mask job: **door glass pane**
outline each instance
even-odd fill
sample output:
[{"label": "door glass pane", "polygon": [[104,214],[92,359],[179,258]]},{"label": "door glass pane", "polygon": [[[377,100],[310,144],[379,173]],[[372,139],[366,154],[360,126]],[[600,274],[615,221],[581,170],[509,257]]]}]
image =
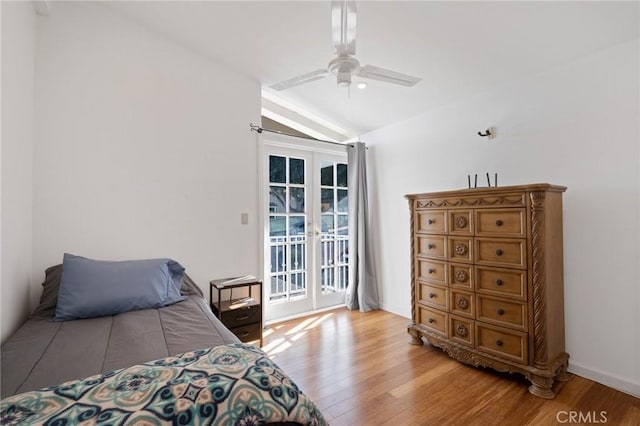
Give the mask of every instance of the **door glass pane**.
[{"label": "door glass pane", "polygon": [[306,236],[305,223],[305,216],[291,216],[290,219],[289,234],[292,241],[299,241],[301,236]]},{"label": "door glass pane", "polygon": [[286,268],[285,245],[275,245],[270,247],[271,251],[270,256],[271,260],[270,265],[271,265],[270,269],[271,273],[282,273]]},{"label": "door glass pane", "polygon": [[290,176],[289,183],[294,184],[304,184],[304,160],[302,159],[290,158],[289,162],[290,166]]},{"label": "door glass pane", "polygon": [[321,226],[321,232],[324,233],[329,233],[333,234],[334,230],[334,215],[330,214],[332,215],[322,215],[321,220],[322,225]]},{"label": "door glass pane", "polygon": [[294,244],[291,245],[290,256],[291,256],[290,263],[292,271],[297,271],[306,269],[306,245],[304,241],[300,243]]},{"label": "door glass pane", "polygon": [[334,242],[333,237],[331,237],[322,241],[321,250],[322,250],[321,263],[323,267],[328,266],[333,266],[334,262],[335,240]]},{"label": "door glass pane", "polygon": [[338,235],[344,236],[348,235],[348,215],[338,215],[337,219],[338,221],[337,229],[338,231]]},{"label": "door glass pane", "polygon": [[325,213],[334,211],[334,189],[321,189],[321,212]]},{"label": "door glass pane", "polygon": [[277,183],[286,183],[286,158],[278,156],[269,156],[269,172],[270,182]]},{"label": "door glass pane", "polygon": [[348,191],[345,189],[338,189],[337,191],[338,205],[338,212],[345,213],[349,212],[348,211]]},{"label": "door glass pane", "polygon": [[277,186],[270,186],[269,213],[286,213],[286,188]]},{"label": "door glass pane", "polygon": [[305,188],[291,187],[290,190],[290,213],[305,213]]},{"label": "door glass pane", "polygon": [[290,297],[297,297],[306,295],[306,273],[291,273],[291,278]]},{"label": "door glass pane", "polygon": [[337,186],[342,187],[347,187],[347,165],[345,164],[338,164],[337,167]]},{"label": "door glass pane", "polygon": [[269,235],[272,237],[278,237],[286,235],[286,217],[280,216],[270,216],[269,220],[270,224]]},{"label": "door glass pane", "polygon": [[334,186],[334,166],[332,162],[322,161],[321,164],[321,186]]},{"label": "door glass pane", "polygon": [[273,301],[285,299],[287,295],[287,275],[276,275],[271,277],[271,285],[270,300]]}]

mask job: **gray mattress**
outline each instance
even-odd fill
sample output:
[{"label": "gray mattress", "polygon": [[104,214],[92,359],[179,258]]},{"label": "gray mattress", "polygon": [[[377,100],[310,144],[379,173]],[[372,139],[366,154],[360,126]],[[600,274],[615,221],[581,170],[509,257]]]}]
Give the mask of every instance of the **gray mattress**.
[{"label": "gray mattress", "polygon": [[121,368],[198,349],[202,349],[239,341],[211,312],[205,299],[197,295],[190,295],[186,300],[164,308],[132,311],[112,316],[62,322],[54,322],[45,318],[32,317],[3,345],[1,363],[1,398]]}]

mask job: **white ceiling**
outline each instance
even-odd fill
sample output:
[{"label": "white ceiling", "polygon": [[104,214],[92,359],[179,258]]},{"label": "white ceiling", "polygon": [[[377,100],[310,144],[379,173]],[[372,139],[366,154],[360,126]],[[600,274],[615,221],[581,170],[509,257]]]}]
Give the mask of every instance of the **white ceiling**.
[{"label": "white ceiling", "polygon": [[[357,3],[358,12],[356,56],[362,65],[369,64],[421,77],[422,81],[412,88],[403,87],[370,80],[366,90],[351,89],[351,96],[330,77],[277,93],[282,99],[318,116],[328,119],[355,134],[360,134],[521,78],[544,71],[581,56],[639,37],[639,2],[503,2],[361,1]],[[230,2],[145,1],[101,3],[106,7],[222,64],[261,82],[263,87],[325,66],[333,56],[330,27],[330,2],[236,1]]]}]

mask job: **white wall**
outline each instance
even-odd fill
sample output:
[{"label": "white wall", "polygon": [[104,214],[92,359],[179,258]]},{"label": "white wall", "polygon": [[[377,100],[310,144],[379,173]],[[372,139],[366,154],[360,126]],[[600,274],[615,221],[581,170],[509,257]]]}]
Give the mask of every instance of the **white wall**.
[{"label": "white wall", "polygon": [[[211,278],[258,273],[256,138],[249,130],[249,123],[260,121],[260,83],[238,75],[113,13],[99,5],[84,3],[55,3],[50,16],[38,19],[37,32],[35,156],[34,161],[34,285],[39,286],[47,266],[61,262],[64,251],[98,259],[123,259],[157,257],[171,257],[182,263],[208,296],[208,283]],[[249,212],[249,225],[240,225],[240,215]]]},{"label": "white wall", "polygon": [[[639,43],[635,41],[587,56],[550,71],[510,84],[363,136],[370,147],[375,220],[379,237],[377,249],[383,308],[410,317],[410,244],[408,203],[402,196],[411,193],[462,188],[467,187],[467,174],[499,172],[499,185],[545,182],[569,186],[564,198],[564,239],[566,342],[572,371],[635,394],[640,394],[640,333],[638,288],[640,280],[639,215],[640,184],[639,167],[640,115],[639,105]],[[475,133],[490,126],[497,126],[497,138],[489,142]],[[486,177],[479,181],[486,187]]]},{"label": "white wall", "polygon": [[1,158],[1,225],[0,229],[1,247],[1,259],[0,263],[1,277],[0,289],[1,309],[1,340],[4,341],[26,317],[30,310],[30,279],[32,264],[32,195],[33,181],[32,177],[33,155],[35,31],[36,19],[31,2],[4,2],[0,4],[1,16],[1,52],[2,68],[1,85],[2,101],[0,154]]}]

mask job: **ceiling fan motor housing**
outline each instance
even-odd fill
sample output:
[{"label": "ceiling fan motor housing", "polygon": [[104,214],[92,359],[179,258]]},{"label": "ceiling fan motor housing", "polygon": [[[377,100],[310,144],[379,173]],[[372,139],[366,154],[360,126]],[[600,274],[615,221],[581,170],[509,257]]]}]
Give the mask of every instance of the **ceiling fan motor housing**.
[{"label": "ceiling fan motor housing", "polygon": [[338,86],[349,86],[351,83],[351,77],[360,70],[360,65],[357,59],[347,54],[342,54],[331,60],[328,66],[328,69],[337,76],[337,82]]}]

